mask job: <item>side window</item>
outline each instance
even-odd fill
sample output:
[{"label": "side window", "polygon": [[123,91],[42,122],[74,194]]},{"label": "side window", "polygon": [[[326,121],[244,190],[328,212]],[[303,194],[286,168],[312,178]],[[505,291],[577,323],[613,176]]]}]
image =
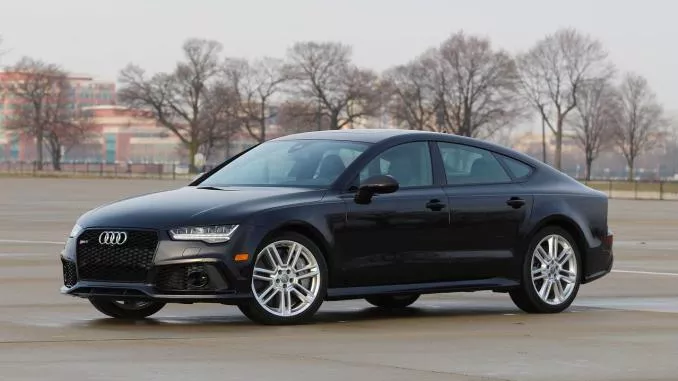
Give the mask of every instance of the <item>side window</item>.
[{"label": "side window", "polygon": [[401,188],[424,186],[428,186],[433,185],[433,179],[431,159],[429,148],[427,142],[414,142],[400,145],[390,148],[382,153],[371,161],[360,173],[359,177],[361,182],[372,176],[379,175],[392,175],[399,183]]},{"label": "side window", "polygon": [[532,169],[531,167],[517,160],[501,155],[500,157],[503,163],[505,164],[516,179],[521,179],[527,177],[531,173]]},{"label": "side window", "polygon": [[446,175],[447,183],[455,185],[499,183],[506,182],[510,182],[511,178],[491,152],[473,147],[458,144],[438,142],[438,146],[441,153]]},{"label": "side window", "polygon": [[[333,180],[341,174],[363,151],[362,150],[343,147],[332,148],[324,152],[317,162],[318,164],[313,175],[313,178],[325,178]],[[313,160],[306,163],[311,165],[317,160]]]}]

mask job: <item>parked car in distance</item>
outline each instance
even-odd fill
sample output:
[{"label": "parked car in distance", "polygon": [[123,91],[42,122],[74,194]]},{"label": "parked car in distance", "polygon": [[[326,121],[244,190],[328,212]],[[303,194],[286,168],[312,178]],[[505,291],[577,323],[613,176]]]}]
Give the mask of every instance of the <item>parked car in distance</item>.
[{"label": "parked car in distance", "polygon": [[507,294],[520,309],[532,313],[556,313],[569,308],[581,286],[610,273],[613,263],[613,235],[609,229],[607,196],[528,156],[496,144],[448,134],[390,129],[303,132],[271,140],[237,155],[179,189],[143,195],[103,205],[82,215],[76,222],[62,254],[64,284],[61,293],[88,299],[102,314],[121,319],[139,319],[153,315],[169,303],[209,302],[235,305],[249,318],[262,324],[291,324],[309,321],[324,301],[362,298],[381,308],[403,308],[415,302],[423,294],[490,290]]}]

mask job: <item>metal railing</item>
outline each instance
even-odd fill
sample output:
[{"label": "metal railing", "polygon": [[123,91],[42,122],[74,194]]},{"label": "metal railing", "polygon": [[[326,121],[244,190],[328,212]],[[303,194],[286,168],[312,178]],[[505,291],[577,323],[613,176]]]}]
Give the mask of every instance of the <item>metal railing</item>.
[{"label": "metal railing", "polygon": [[642,199],[667,200],[678,200],[678,181],[659,181],[643,180],[635,181],[613,180],[580,180],[586,185],[594,189],[604,192],[611,198],[635,199],[638,200]]},{"label": "metal railing", "polygon": [[[13,161],[11,162],[0,162],[0,175],[11,176],[54,177],[73,177],[128,178],[177,179],[190,179],[197,175],[189,173],[188,165],[172,163],[115,163],[93,162],[61,163],[60,170],[56,170],[51,163],[45,162],[42,169],[38,169],[38,162]],[[213,166],[206,166],[200,170],[209,170]]]}]

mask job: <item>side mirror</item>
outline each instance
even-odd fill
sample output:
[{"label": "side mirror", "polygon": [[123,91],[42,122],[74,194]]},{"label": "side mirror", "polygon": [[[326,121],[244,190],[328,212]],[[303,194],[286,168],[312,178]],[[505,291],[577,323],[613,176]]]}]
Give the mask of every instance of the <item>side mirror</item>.
[{"label": "side mirror", "polygon": [[396,179],[388,175],[378,175],[366,179],[359,187],[354,199],[357,204],[369,204],[374,194],[386,194],[396,192],[399,188],[399,184]]}]

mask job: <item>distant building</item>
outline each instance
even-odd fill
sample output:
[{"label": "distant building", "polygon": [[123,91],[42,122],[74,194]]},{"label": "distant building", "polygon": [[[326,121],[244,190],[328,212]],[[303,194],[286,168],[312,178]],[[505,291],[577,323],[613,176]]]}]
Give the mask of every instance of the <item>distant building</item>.
[{"label": "distant building", "polygon": [[[29,161],[36,159],[35,138],[8,131],[3,128],[4,121],[11,117],[15,111],[22,106],[25,101],[5,91],[0,96],[0,160]],[[67,108],[78,109],[101,105],[110,105],[116,103],[116,87],[114,82],[100,81],[88,76],[76,75],[71,75],[67,78],[71,86]],[[0,72],[0,90],[7,85],[21,81],[29,74],[18,72]]]},{"label": "distant building", "polygon": [[112,163],[117,162],[167,162],[176,160],[179,139],[167,129],[159,124],[150,113],[114,105],[104,105],[84,108],[83,113],[91,127],[92,138],[70,150],[64,158],[64,161],[84,161]]},{"label": "distant building", "polygon": [[[64,161],[119,163],[188,163],[187,151],[177,135],[158,121],[151,112],[112,105],[86,107],[82,112],[92,126],[92,138],[69,151],[64,157]],[[218,162],[228,157],[236,154],[258,143],[247,131],[238,131],[231,136],[229,146],[213,150],[209,161]],[[269,125],[267,131],[267,139],[275,138],[282,135],[281,131],[274,125]],[[259,134],[254,129],[252,133]]]}]

